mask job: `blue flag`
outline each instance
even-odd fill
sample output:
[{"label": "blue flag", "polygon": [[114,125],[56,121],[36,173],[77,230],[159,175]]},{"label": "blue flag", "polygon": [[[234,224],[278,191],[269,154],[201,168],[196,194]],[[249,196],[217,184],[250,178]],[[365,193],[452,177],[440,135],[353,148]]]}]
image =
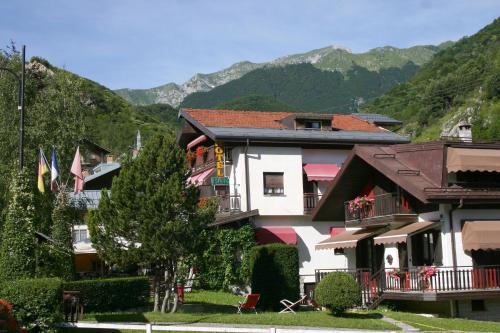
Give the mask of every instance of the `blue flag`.
[{"label": "blue flag", "polygon": [[53,147],[52,157],[51,166],[51,190],[52,192],[56,192],[59,188],[57,181],[59,177],[59,169],[58,164],[55,147]]}]

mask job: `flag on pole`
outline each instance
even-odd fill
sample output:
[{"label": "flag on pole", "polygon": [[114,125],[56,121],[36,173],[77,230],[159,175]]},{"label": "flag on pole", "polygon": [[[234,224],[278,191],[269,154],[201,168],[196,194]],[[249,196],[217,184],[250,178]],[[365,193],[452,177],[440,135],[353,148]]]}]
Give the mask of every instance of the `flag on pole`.
[{"label": "flag on pole", "polygon": [[84,181],[84,179],[81,168],[81,158],[79,150],[78,146],[75,155],[74,160],[73,160],[70,172],[74,175],[74,179],[75,183],[74,186],[74,193],[77,194],[83,191]]},{"label": "flag on pole", "polygon": [[38,190],[42,193],[46,192],[45,191],[45,186],[44,182],[43,175],[49,171],[49,167],[42,149],[40,148],[39,154],[38,171]]},{"label": "flag on pole", "polygon": [[52,193],[57,191],[59,187],[57,181],[59,177],[59,168],[56,153],[55,147],[53,147],[52,155],[51,168],[51,189]]}]

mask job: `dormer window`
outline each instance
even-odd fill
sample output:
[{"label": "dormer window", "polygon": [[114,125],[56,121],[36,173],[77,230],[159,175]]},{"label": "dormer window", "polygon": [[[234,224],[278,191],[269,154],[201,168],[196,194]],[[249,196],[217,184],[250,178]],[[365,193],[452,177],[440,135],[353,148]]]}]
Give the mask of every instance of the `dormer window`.
[{"label": "dormer window", "polygon": [[316,130],[321,130],[321,121],[305,121],[304,126],[305,124],[305,129]]}]

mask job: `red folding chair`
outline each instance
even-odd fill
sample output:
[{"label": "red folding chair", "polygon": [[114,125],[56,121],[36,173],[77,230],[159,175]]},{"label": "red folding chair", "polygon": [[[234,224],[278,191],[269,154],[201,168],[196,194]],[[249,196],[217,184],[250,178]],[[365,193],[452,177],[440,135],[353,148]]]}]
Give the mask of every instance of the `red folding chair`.
[{"label": "red folding chair", "polygon": [[242,314],[242,310],[245,309],[253,309],[257,315],[256,306],[260,298],[260,294],[248,294],[246,297],[244,302],[238,302],[238,308],[237,313]]}]

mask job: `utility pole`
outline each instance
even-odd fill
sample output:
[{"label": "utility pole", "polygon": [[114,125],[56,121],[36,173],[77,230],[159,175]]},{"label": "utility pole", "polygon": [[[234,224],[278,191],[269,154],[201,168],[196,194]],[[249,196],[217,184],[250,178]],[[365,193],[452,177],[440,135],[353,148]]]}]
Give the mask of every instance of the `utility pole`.
[{"label": "utility pole", "polygon": [[20,125],[19,132],[20,130],[19,155],[20,170],[22,170],[24,166],[24,100],[25,78],[25,44],[22,47],[22,65],[21,80],[20,85],[18,109],[20,112]]},{"label": "utility pole", "polygon": [[15,72],[9,68],[5,67],[0,67],[0,70],[4,70],[11,74],[17,80],[18,86],[18,106],[17,108],[20,114],[19,127],[19,136],[20,134],[19,143],[19,167],[21,171],[24,166],[24,104],[24,99],[25,77],[25,44],[22,47],[21,61],[22,59],[21,70],[21,74],[20,76]]}]

